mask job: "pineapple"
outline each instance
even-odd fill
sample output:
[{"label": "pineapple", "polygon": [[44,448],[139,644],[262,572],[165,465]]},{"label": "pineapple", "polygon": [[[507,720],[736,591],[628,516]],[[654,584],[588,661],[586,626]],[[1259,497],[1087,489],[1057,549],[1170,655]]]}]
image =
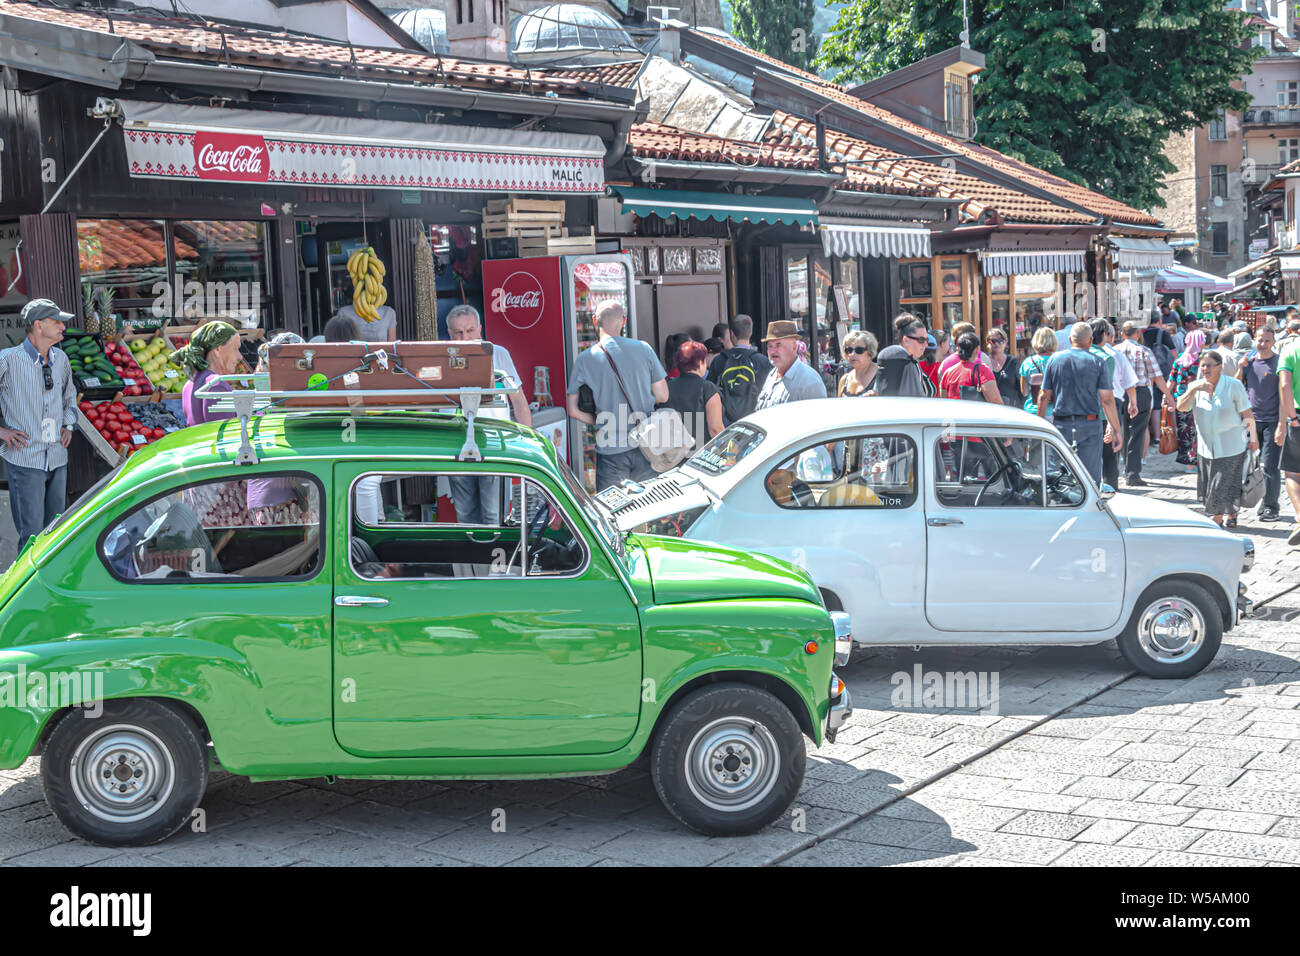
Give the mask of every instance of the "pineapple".
[{"label": "pineapple", "polygon": [[83,295],[84,331],[93,336],[100,333],[100,320],[96,309],[94,288],[87,283],[82,289]]}]

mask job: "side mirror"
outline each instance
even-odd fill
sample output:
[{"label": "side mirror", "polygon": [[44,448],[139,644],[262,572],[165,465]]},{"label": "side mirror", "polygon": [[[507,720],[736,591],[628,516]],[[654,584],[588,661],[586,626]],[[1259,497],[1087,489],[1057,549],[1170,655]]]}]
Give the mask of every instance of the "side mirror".
[{"label": "side mirror", "polygon": [[1108,484],[1103,482],[1099,487],[1099,498],[1104,501],[1113,497],[1116,493],[1116,489]]}]

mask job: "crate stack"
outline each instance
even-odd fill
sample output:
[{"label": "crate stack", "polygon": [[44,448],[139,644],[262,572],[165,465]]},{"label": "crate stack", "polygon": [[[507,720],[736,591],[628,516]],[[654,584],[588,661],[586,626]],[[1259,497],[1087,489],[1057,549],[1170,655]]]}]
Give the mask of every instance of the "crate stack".
[{"label": "crate stack", "polygon": [[515,238],[517,245],[518,257],[525,257],[591,254],[596,251],[594,229],[590,229],[587,235],[571,235],[563,225],[566,204],[564,200],[546,200],[512,197],[507,199],[489,200],[483,211],[482,234],[485,238]]}]

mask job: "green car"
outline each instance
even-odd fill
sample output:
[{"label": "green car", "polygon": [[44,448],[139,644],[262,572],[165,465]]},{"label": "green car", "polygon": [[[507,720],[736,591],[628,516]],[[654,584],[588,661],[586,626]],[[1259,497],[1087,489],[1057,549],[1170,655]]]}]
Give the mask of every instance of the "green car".
[{"label": "green car", "polygon": [[[40,755],[47,802],[71,832],[98,844],[139,845],[161,841],[184,825],[201,803],[211,766],[260,781],[316,777],[390,779],[529,779],[609,773],[645,757],[665,807],[687,826],[714,836],[752,832],[781,816],[800,787],[805,767],[804,736],[820,745],[851,713],[849,695],[831,669],[850,652],[847,616],[829,614],[807,572],[774,558],[677,539],[619,533],[609,511],[577,484],[544,437],[505,420],[467,421],[456,413],[322,411],[260,416],[246,442],[235,419],[182,430],[144,448],[103,479],[30,544],[0,581],[0,769]],[[458,521],[446,501],[478,501],[474,523]],[[476,443],[483,459],[462,453]]]}]

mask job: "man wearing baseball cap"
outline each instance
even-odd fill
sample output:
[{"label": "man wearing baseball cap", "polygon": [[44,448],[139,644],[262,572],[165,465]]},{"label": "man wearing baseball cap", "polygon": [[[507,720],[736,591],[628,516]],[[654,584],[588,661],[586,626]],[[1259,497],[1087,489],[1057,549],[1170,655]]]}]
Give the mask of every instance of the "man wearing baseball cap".
[{"label": "man wearing baseball cap", "polygon": [[790,320],[777,320],[770,323],[767,336],[762,340],[768,346],[768,354],[773,366],[764,383],[755,408],[760,409],[799,400],[828,397],[826,387],[820,375],[809,365],[798,360],[797,354],[798,344],[803,338],[795,322]]},{"label": "man wearing baseball cap", "polygon": [[68,448],[77,419],[76,394],[70,362],[63,350],[53,347],[61,340],[72,315],[62,311],[49,299],[36,299],[25,304],[19,320],[27,336],[19,345],[0,351],[0,455],[6,463],[11,511],[21,552],[29,537],[39,534],[65,507]]}]

